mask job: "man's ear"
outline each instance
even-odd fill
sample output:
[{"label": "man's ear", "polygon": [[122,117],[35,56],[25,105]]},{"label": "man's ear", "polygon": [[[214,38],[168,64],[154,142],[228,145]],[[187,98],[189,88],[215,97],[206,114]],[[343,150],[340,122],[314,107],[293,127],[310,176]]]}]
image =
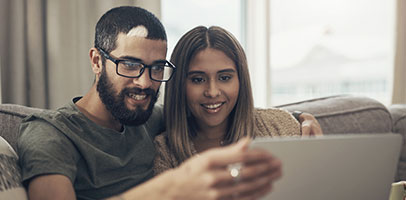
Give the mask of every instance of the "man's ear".
[{"label": "man's ear", "polygon": [[95,74],[97,77],[102,71],[102,58],[99,51],[96,48],[92,47],[89,52],[90,59],[92,70]]}]

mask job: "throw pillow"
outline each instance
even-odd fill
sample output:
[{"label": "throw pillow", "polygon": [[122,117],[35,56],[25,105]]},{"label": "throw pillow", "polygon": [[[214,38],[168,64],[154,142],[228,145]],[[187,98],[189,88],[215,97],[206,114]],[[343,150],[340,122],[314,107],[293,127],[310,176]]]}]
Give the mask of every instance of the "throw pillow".
[{"label": "throw pillow", "polygon": [[18,163],[18,157],[13,148],[9,145],[7,141],[0,136],[0,199],[28,200],[26,191],[22,185],[21,176],[21,172]]}]

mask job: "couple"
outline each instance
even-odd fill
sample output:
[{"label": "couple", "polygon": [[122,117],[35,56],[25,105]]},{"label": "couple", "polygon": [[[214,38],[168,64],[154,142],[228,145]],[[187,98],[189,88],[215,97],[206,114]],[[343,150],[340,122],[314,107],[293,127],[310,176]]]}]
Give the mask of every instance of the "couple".
[{"label": "couple", "polygon": [[[96,26],[95,45],[89,52],[92,70],[95,74],[95,82],[90,90],[82,97],[76,97],[67,105],[55,111],[48,111],[30,116],[20,126],[21,135],[18,144],[18,151],[24,184],[28,187],[29,199],[234,199],[251,199],[261,197],[271,189],[272,182],[281,175],[281,162],[265,151],[248,149],[249,140],[244,138],[259,135],[273,135],[300,134],[299,125],[291,115],[281,110],[254,110],[245,54],[236,40],[222,28],[214,27],[209,29],[198,27],[187,33],[179,42],[172,56],[173,64],[166,60],[167,40],[164,28],[158,19],[148,11],[137,7],[119,7],[110,10],[101,17]],[[164,110],[155,104],[161,82],[167,82]],[[313,132],[320,133],[317,121]],[[157,139],[154,146],[154,137],[164,131]],[[236,163],[240,163],[241,168],[233,167]]]}]

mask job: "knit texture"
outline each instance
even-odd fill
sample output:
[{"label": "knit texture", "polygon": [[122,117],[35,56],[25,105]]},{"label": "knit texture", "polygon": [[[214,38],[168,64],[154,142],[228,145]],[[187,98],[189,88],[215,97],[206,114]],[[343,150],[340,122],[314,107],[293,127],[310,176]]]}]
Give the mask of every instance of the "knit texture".
[{"label": "knit texture", "polygon": [[[258,131],[255,136],[258,137],[289,137],[296,136],[300,135],[300,125],[296,119],[292,115],[283,109],[273,108],[268,109],[255,109],[254,114],[255,119],[255,123]],[[177,167],[181,164],[179,160],[176,159],[174,152],[169,149],[168,140],[168,136],[166,132],[165,132],[155,137],[155,145],[157,153],[154,164],[154,171],[155,175],[159,174],[166,170]],[[198,153],[193,146],[191,146],[192,152]]]}]

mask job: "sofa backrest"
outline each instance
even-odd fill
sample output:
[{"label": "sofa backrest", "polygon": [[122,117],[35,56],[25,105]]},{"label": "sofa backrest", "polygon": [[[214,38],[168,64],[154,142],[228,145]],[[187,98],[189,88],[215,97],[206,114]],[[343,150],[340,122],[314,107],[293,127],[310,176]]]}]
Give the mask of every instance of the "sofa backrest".
[{"label": "sofa backrest", "polygon": [[342,95],[338,96],[333,96],[308,100],[279,106],[277,107],[293,111],[297,110],[307,112],[313,114],[319,122],[324,134],[329,134],[372,133],[387,133],[392,132],[392,127],[393,127],[391,114],[385,106],[379,102],[369,97],[346,95]]},{"label": "sofa backrest", "polygon": [[[322,98],[314,99],[278,106],[277,107],[292,111],[298,110],[313,114],[318,120],[325,134],[350,133],[385,133],[392,132],[401,134],[404,138],[404,143],[406,144],[406,105],[394,105],[388,106],[389,110],[381,103],[371,98],[359,96],[343,95],[345,96],[333,96]],[[27,116],[33,113],[42,111],[43,109],[29,107],[13,104],[0,104],[0,135],[16,150],[17,139],[19,135],[18,131],[21,120]],[[406,145],[403,145],[396,180],[406,180]]]},{"label": "sofa backrest", "polygon": [[0,136],[4,138],[15,150],[16,148],[17,140],[19,135],[18,132],[19,126],[22,119],[29,115],[33,113],[42,111],[43,109],[29,107],[13,104],[0,104]]},{"label": "sofa backrest", "polygon": [[[392,132],[393,123],[391,114],[385,106],[379,102],[371,98],[359,96],[345,95],[341,96],[333,96],[322,98],[314,99],[278,106],[276,106],[290,111],[299,110],[313,114],[318,120],[325,134],[350,133],[375,133]],[[13,104],[0,104],[0,135],[8,141],[14,149],[15,149],[18,136],[18,130],[21,120],[32,113],[42,111],[43,109],[29,107]]]}]

